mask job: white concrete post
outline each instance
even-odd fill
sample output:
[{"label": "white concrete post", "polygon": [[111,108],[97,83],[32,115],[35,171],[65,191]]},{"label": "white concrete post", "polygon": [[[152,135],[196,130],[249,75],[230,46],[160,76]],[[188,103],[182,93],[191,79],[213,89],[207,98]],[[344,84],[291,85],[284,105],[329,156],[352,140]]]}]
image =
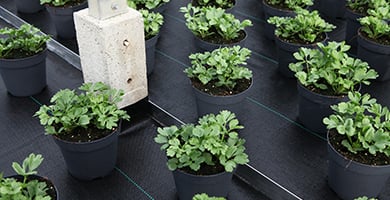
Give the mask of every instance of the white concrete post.
[{"label": "white concrete post", "polygon": [[[85,82],[96,82],[100,81],[105,83],[116,89],[123,89],[125,93],[123,100],[118,106],[123,107],[133,104],[147,96],[147,84],[143,22],[141,14],[136,10],[129,8],[124,4],[125,0],[90,0],[89,9],[94,9],[93,15],[86,9],[79,11],[74,14],[75,24],[83,75]],[[126,6],[126,12],[118,12],[115,10],[123,10],[119,6]],[[109,9],[101,9],[105,6],[110,6]],[[110,1],[117,4],[107,3]],[[103,17],[104,20],[98,19]]]}]

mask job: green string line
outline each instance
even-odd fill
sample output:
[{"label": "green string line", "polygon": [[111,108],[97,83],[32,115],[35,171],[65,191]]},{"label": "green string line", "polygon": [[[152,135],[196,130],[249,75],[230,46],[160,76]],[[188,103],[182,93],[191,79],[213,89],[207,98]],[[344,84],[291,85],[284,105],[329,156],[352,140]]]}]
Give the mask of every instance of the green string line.
[{"label": "green string line", "polygon": [[120,169],[117,167],[114,168],[130,182],[134,185],[141,191],[151,200],[156,200],[148,193],[139,185],[133,180],[125,173]]},{"label": "green string line", "polygon": [[255,17],[242,12],[236,10],[235,12],[234,10],[234,12],[239,14],[252,20],[257,21],[262,23],[266,23],[266,21],[260,18]]},{"label": "green string line", "polygon": [[171,56],[170,56],[167,54],[157,49],[156,48],[156,52],[174,61],[175,62],[176,62],[182,65],[183,67],[187,68],[190,67],[186,64],[182,62]]},{"label": "green string line", "polygon": [[261,58],[262,58],[277,65],[278,65],[278,61],[275,60],[269,57],[259,53],[252,51],[252,55],[253,54],[260,57]]},{"label": "green string line", "polygon": [[327,139],[321,136],[317,133],[308,129],[302,125],[282,114],[275,110],[274,110],[267,106],[250,97],[246,97],[248,100],[273,113],[289,122],[293,124],[310,133],[325,141],[327,141]]},{"label": "green string line", "polygon": [[29,96],[30,99],[34,102],[40,106],[44,105],[37,100],[37,99],[32,96]]},{"label": "green string line", "polygon": [[180,22],[185,23],[185,21],[179,18],[169,14],[164,14],[164,16],[167,16],[176,20]]}]

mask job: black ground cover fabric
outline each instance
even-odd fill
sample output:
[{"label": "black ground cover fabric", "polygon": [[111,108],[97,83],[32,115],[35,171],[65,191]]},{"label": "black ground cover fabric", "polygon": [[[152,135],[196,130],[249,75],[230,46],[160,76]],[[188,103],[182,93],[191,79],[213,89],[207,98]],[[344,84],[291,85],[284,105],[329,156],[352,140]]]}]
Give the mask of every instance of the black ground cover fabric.
[{"label": "black ground cover fabric", "polygon": [[[246,127],[241,133],[247,142],[247,149],[250,159],[250,165],[266,175],[287,189],[303,199],[338,199],[327,185],[326,139],[300,126],[297,120],[297,105],[298,99],[295,79],[286,79],[278,73],[275,44],[263,36],[264,21],[260,0],[239,0],[234,13],[241,20],[245,18],[251,19],[254,25],[246,29],[249,35],[244,46],[253,51],[247,66],[254,72],[254,84],[249,96],[242,105],[242,122]],[[152,162],[163,164],[162,154],[151,140],[155,126],[152,122],[141,133],[124,135],[120,141],[121,150],[119,166],[105,181],[98,181],[91,185],[78,182],[66,175],[63,161],[58,162],[60,155],[58,150],[51,146],[49,155],[46,161],[50,163],[42,170],[49,176],[59,180],[60,187],[66,194],[77,193],[66,199],[91,199],[98,197],[106,197],[105,188],[111,186],[110,190],[119,195],[128,194],[112,199],[147,199],[144,194],[121,176],[121,171],[130,176],[156,199],[175,199],[172,177],[166,169],[160,169],[148,164]],[[197,118],[194,95],[192,94],[190,82],[182,71],[190,65],[188,54],[197,52],[192,40],[192,33],[186,28],[183,14],[178,11],[181,6],[185,6],[190,0],[171,0],[164,14],[165,18],[157,48],[155,71],[149,78],[149,98],[164,109],[185,122],[195,122]],[[3,85],[0,106],[1,133],[8,132],[7,137],[1,138],[0,167],[10,173],[9,162],[15,158],[22,158],[32,149],[47,151],[47,144],[54,143],[47,137],[42,135],[42,129],[31,116],[38,107],[31,99],[20,99],[7,96]],[[48,71],[50,79],[48,89],[36,97],[40,102],[47,103],[49,96],[59,89],[69,87],[76,88],[82,81],[81,74],[67,66],[58,67],[59,59],[51,55],[53,60],[48,67],[56,65]],[[371,86],[363,87],[363,91],[368,92],[384,105],[390,106],[390,81],[381,83],[374,82]],[[262,195],[253,191],[245,192],[246,186],[237,181],[230,199],[263,199]],[[46,12],[42,12],[37,15],[32,16],[18,15],[53,34],[53,28],[49,25]],[[339,27],[329,35],[331,40],[342,41],[345,28],[345,20],[339,19],[331,21]],[[390,182],[381,194],[380,199],[390,199]],[[3,0],[2,4],[15,12],[11,0]],[[76,50],[75,41],[62,42],[70,48]],[[148,153],[143,152],[143,147],[147,147]],[[247,196],[239,196],[243,193],[247,193]],[[22,120],[24,125],[17,125]]]}]

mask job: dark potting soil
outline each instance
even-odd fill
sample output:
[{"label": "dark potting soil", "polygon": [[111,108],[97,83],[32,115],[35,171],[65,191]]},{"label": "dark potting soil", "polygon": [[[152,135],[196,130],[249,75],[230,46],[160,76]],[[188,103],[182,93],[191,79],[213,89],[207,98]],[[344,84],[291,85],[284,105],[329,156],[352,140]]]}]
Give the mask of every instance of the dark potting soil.
[{"label": "dark potting soil", "polygon": [[[38,180],[40,182],[45,182],[47,187],[46,194],[50,196],[52,200],[56,200],[57,198],[57,193],[54,184],[49,180],[45,178],[39,176],[33,175],[27,177],[27,182],[35,180]],[[9,178],[13,178],[20,182],[23,182],[24,177],[20,175],[14,175],[16,176],[12,176]]]},{"label": "dark potting soil", "polygon": [[[67,3],[63,6],[61,6],[66,8],[67,7],[72,7],[80,5],[87,1],[88,0],[73,0]],[[50,4],[49,4],[50,6],[52,5]]]},{"label": "dark potting soil", "polygon": [[375,42],[376,43],[383,45],[390,45],[390,36],[386,35],[382,36],[378,38],[370,38],[365,32],[361,31],[361,33],[363,36],[363,37],[367,38],[367,39]]},{"label": "dark potting soil", "polygon": [[281,37],[282,40],[286,42],[294,44],[309,45],[311,44],[314,45],[317,43],[324,41],[326,39],[326,35],[324,34],[320,34],[322,35],[317,36],[316,40],[312,42],[305,41],[300,38],[299,38],[298,34],[297,34],[292,37],[294,38],[285,38]]},{"label": "dark potting soil", "polygon": [[61,134],[55,135],[55,137],[57,137],[63,140],[71,142],[90,142],[96,140],[97,140],[111,134],[115,129],[113,130],[108,130],[104,129],[104,130],[93,127],[84,128],[78,127],[71,132],[73,133]]},{"label": "dark potting soil", "polygon": [[390,158],[383,153],[378,153],[375,155],[370,154],[367,150],[361,151],[355,154],[351,152],[345,147],[340,143],[346,138],[346,137],[337,133],[335,130],[333,130],[329,132],[329,136],[330,144],[341,154],[347,158],[354,161],[365,164],[374,166],[389,165],[390,163]]},{"label": "dark potting soil", "polygon": [[236,86],[232,89],[230,89],[224,86],[220,87],[215,86],[216,81],[210,81],[208,84],[204,85],[197,79],[192,77],[191,82],[192,80],[192,85],[199,90],[208,94],[216,96],[225,96],[234,95],[242,92],[249,88],[249,87],[251,83],[251,79],[249,80],[245,79],[241,79],[236,81],[237,82]]},{"label": "dark potting soil", "polygon": [[329,88],[326,90],[322,90],[317,88],[313,85],[308,85],[310,86],[305,87],[309,90],[315,93],[327,96],[334,97],[339,97],[341,98],[347,95],[348,94],[336,94],[333,90]]},{"label": "dark potting soil", "polygon": [[224,172],[225,171],[224,167],[220,164],[219,163],[215,165],[208,165],[204,163],[205,164],[201,164],[201,166],[199,170],[197,171],[195,171],[191,169],[188,167],[181,168],[180,170],[185,172],[189,174],[198,175],[212,175]]},{"label": "dark potting soil", "polygon": [[39,54],[41,52],[46,49],[46,46],[42,46],[43,50],[37,53],[29,51],[26,51],[21,49],[17,49],[12,51],[5,57],[2,59],[18,59],[25,58],[35,55]]},{"label": "dark potting soil", "polygon": [[355,13],[362,15],[367,15],[367,12],[369,8],[369,1],[366,1],[365,4],[364,4],[360,6],[355,9],[352,9],[350,6],[346,5],[347,9],[348,9],[354,12]]},{"label": "dark potting soil", "polygon": [[[215,2],[217,1],[208,1],[206,4],[200,5],[204,7],[208,6],[221,7]],[[192,3],[193,6],[199,6],[200,4],[199,5],[199,0],[193,0]],[[236,1],[234,0],[227,0],[228,3],[233,5],[234,6]],[[224,6],[220,8],[227,9],[232,8],[230,7]]]},{"label": "dark potting soil", "polygon": [[216,33],[205,38],[201,38],[205,41],[206,41],[210,43],[217,44],[231,44],[239,42],[244,39],[246,35],[244,31],[242,30],[238,33],[238,37],[231,40],[226,40],[218,35],[216,30],[214,29],[216,28],[211,28],[210,31],[212,33]]}]

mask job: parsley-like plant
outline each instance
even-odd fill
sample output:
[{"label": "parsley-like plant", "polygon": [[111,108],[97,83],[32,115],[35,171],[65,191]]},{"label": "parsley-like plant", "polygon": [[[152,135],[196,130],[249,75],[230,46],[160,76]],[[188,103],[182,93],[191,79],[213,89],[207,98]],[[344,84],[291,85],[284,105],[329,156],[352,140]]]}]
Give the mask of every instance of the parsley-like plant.
[{"label": "parsley-like plant", "polygon": [[372,9],[368,10],[368,16],[358,19],[361,25],[361,31],[370,39],[378,43],[385,45],[390,45],[390,27],[389,23],[390,15],[390,2],[384,5],[377,5]]},{"label": "parsley-like plant", "polygon": [[369,14],[369,10],[376,9],[376,8],[389,6],[389,0],[347,0],[346,5],[349,9],[355,12],[360,14],[365,15]]},{"label": "parsley-like plant", "polygon": [[220,8],[212,7],[195,7],[191,5],[193,4],[188,4],[187,7],[181,7],[179,11],[183,13],[186,19],[186,23],[187,27],[191,30],[194,35],[212,43],[224,44],[228,44],[234,42],[240,37],[240,33],[248,26],[252,26],[252,22],[250,20],[246,19],[241,22],[232,15],[234,14],[226,13],[224,9]]},{"label": "parsley-like plant", "polygon": [[373,198],[369,198],[366,196],[362,196],[364,197],[360,197],[353,199],[356,200],[377,200],[379,199]]},{"label": "parsley-like plant", "polygon": [[181,127],[173,126],[161,128],[158,128],[158,135],[154,138],[155,142],[162,145],[161,149],[165,151],[168,158],[167,166],[171,170],[181,169],[187,167],[194,171],[200,170],[203,165],[215,166],[216,165],[222,165],[227,172],[231,172],[236,168],[238,164],[245,164],[249,161],[248,156],[245,152],[244,139],[239,138],[237,130],[244,128],[235,117],[235,114],[229,111],[225,110],[216,115],[212,114],[206,115],[200,118],[197,125],[190,124],[182,125]]},{"label": "parsley-like plant", "polygon": [[298,8],[303,8],[314,5],[313,0],[265,0],[265,2],[269,5],[271,5],[275,7],[291,10],[294,10]]},{"label": "parsley-like plant", "polygon": [[191,199],[194,200],[227,200],[223,197],[210,197],[205,193],[201,193],[203,194],[197,194]]},{"label": "parsley-like plant", "polygon": [[267,22],[276,26],[275,33],[276,36],[284,40],[292,43],[307,44],[312,44],[320,41],[325,39],[325,33],[332,31],[336,27],[322,19],[319,14],[317,10],[310,11],[303,9],[298,9],[295,11],[297,15],[294,17],[282,17],[278,16],[270,17]]},{"label": "parsley-like plant", "polygon": [[78,5],[86,1],[87,0],[40,0],[40,4],[47,4],[57,7],[61,7],[66,5],[75,6],[73,5]]},{"label": "parsley-like plant", "polygon": [[[201,7],[213,6],[218,7],[225,9],[232,8],[234,6],[235,0],[196,0],[196,6]],[[193,1],[194,3],[195,5],[195,1]]]},{"label": "parsley-like plant", "polygon": [[19,163],[13,162],[12,167],[17,174],[23,177],[23,180],[19,180],[12,177],[8,178],[4,178],[2,173],[0,173],[0,199],[3,200],[51,200],[51,197],[46,193],[49,189],[46,183],[35,179],[30,180],[29,176],[38,174],[36,170],[42,162],[43,158],[41,154],[36,155],[32,153],[24,160],[21,166]]},{"label": "parsley-like plant", "polygon": [[39,34],[39,29],[27,24],[24,24],[17,29],[15,28],[9,28],[7,27],[0,29],[0,58],[7,59],[23,58],[31,56],[37,54],[42,51],[46,48],[46,43],[50,38],[50,36],[44,35]]},{"label": "parsley-like plant", "polygon": [[239,80],[245,79],[250,80],[252,77],[252,71],[245,67],[247,59],[249,59],[251,52],[249,49],[238,46],[234,46],[232,47],[225,47],[217,49],[211,52],[198,53],[192,54],[188,57],[191,59],[191,67],[184,70],[188,77],[192,79],[193,78],[198,80],[204,85],[211,83],[218,87],[225,87],[230,90],[234,88]]},{"label": "parsley-like plant", "polygon": [[170,1],[168,0],[127,0],[127,4],[131,7],[138,10],[143,9],[147,9],[149,10],[154,9],[160,6],[165,3],[167,3]]},{"label": "parsley-like plant", "polygon": [[77,129],[83,129],[94,128],[102,130],[112,130],[117,127],[120,119],[130,120],[130,116],[123,110],[119,109],[116,104],[121,101],[121,97],[124,95],[123,91],[110,88],[109,86],[101,82],[95,83],[85,83],[78,88],[84,92],[77,94],[75,90],[66,89],[58,91],[51,99],[50,101],[53,105],[42,105],[38,111],[33,115],[39,117],[41,123],[45,128],[47,134],[71,134]]},{"label": "parsley-like plant", "polygon": [[158,34],[162,25],[163,25],[163,16],[159,13],[152,12],[145,9],[141,9],[140,11],[143,17],[144,25],[144,30],[145,40],[149,39]]},{"label": "parsley-like plant", "polygon": [[323,119],[323,122],[329,130],[334,129],[346,138],[340,143],[344,146],[351,152],[356,154],[358,152],[367,150],[370,154],[375,155],[379,152],[384,154],[389,157],[390,155],[390,113],[388,108],[376,102],[376,99],[372,98],[367,94],[362,95],[357,92],[348,92],[349,102],[342,102],[336,105],[331,106],[335,113]]},{"label": "parsley-like plant", "polygon": [[319,49],[300,48],[299,51],[294,53],[294,57],[298,62],[289,64],[289,68],[294,72],[298,80],[303,86],[316,88],[318,92],[328,95],[337,95],[335,96],[346,95],[349,91],[353,91],[358,88],[361,83],[368,85],[370,84],[369,80],[374,79],[378,76],[377,72],[369,67],[368,63],[364,62],[359,59],[351,58],[347,53],[351,46],[345,44],[345,42],[330,42],[326,45],[321,43],[317,43]]}]

